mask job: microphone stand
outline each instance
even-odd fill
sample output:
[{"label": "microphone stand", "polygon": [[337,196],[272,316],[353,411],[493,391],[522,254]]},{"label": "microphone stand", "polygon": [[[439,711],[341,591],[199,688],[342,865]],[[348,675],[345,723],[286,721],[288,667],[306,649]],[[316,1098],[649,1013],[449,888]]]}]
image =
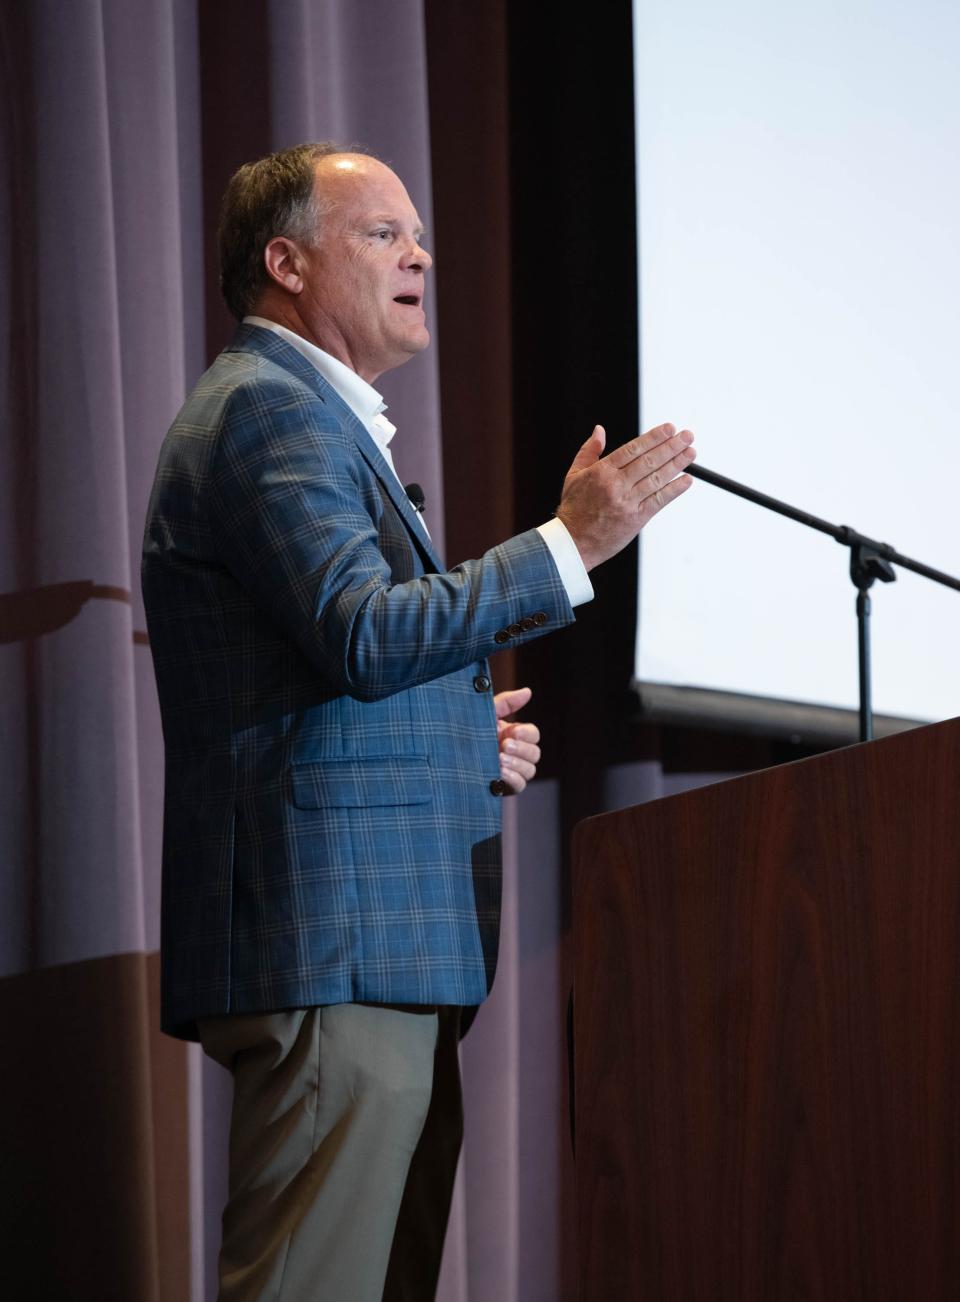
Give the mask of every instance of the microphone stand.
[{"label": "microphone stand", "polygon": [[873,740],[870,625],[871,603],[869,591],[876,579],[888,584],[896,579],[895,564],[940,584],[960,592],[960,580],[904,555],[888,544],[872,539],[845,525],[838,526],[695,463],[687,467],[685,473],[829,536],[850,549],[850,578],[857,589],[856,608],[858,625],[859,695],[860,741]]}]

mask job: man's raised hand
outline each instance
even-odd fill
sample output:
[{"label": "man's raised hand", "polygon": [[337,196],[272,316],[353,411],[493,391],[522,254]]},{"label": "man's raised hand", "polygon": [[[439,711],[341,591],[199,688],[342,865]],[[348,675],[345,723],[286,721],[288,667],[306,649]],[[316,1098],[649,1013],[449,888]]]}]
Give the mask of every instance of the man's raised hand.
[{"label": "man's raised hand", "polygon": [[567,528],[588,571],[621,551],[657,512],[691,486],[692,478],[681,473],[696,457],[691,431],[676,431],[672,424],[663,424],[634,439],[602,457],[606,439],[604,428],[597,425],[577,454],[567,474],[556,515]]}]

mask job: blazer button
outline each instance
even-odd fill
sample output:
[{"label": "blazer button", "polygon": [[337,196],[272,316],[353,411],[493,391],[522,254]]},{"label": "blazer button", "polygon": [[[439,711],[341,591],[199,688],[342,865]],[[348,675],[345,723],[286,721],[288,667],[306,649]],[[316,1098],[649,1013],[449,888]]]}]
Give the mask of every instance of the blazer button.
[{"label": "blazer button", "polygon": [[491,793],[496,796],[503,796],[509,791],[508,784],[502,779],[495,779],[490,782],[489,787]]},{"label": "blazer button", "polygon": [[536,626],[543,626],[548,620],[548,616],[545,612],[541,611],[535,613],[532,618]]},{"label": "blazer button", "polygon": [[502,644],[509,640],[510,634],[506,629],[499,629],[494,635],[494,641],[498,644]]},{"label": "blazer button", "polygon": [[473,678],[473,685],[476,692],[481,693],[489,691],[491,686],[490,678],[480,675]]},{"label": "blazer button", "polygon": [[528,616],[520,620],[520,627],[523,632],[528,632],[535,628],[536,626],[534,619]]},{"label": "blazer button", "polygon": [[511,623],[508,627],[507,631],[511,637],[516,637],[520,635],[521,631],[521,627],[519,623]]}]

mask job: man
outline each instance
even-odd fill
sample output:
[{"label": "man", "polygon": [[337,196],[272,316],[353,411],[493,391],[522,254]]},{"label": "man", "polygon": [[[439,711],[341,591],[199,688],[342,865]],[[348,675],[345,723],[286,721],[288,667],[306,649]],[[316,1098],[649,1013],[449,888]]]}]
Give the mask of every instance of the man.
[{"label": "man", "polygon": [[456,1050],[460,1012],[482,1002],[493,980],[499,918],[501,797],[522,790],[539,760],[537,728],[507,720],[530,697],[526,688],[493,698],[485,657],[506,642],[539,636],[572,621],[572,604],[593,596],[586,573],[627,544],[653,513],[687,488],[692,436],[663,425],[602,459],[604,431],[594,429],[567,475],[556,519],[447,571],[392,468],[377,378],[427,346],[423,280],[431,264],[416,211],[396,174],[371,156],[308,144],[241,168],[227,190],[220,232],[223,292],[241,328],[189,397],[163,445],[146,528],[143,581],[167,754],[163,883],[163,1025],[173,1034],[196,1039],[234,1074],[230,1185],[220,1264],[222,1300],[363,1302],[433,1297],[460,1138],[460,1102]]}]

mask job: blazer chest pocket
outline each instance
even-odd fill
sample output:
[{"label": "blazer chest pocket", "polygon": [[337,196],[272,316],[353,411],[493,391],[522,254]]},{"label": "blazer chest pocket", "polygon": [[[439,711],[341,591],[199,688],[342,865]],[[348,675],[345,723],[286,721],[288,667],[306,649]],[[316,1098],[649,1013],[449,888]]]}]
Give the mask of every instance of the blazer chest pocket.
[{"label": "blazer chest pocket", "polygon": [[430,803],[433,799],[433,776],[427,757],[366,756],[362,758],[325,759],[321,762],[296,764],[290,768],[293,802],[298,807],[308,809],[419,805]]}]

